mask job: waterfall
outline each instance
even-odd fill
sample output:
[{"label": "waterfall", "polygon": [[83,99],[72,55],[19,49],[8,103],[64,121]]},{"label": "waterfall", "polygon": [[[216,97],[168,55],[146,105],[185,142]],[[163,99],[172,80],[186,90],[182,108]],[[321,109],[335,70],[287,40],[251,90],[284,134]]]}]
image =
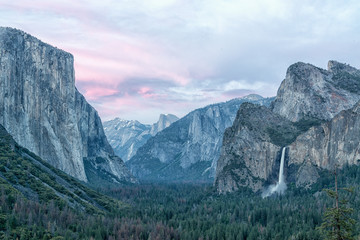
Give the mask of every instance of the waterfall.
[{"label": "waterfall", "polygon": [[262,197],[264,198],[269,196],[276,192],[276,193],[281,194],[283,194],[285,191],[287,187],[284,178],[284,173],[283,175],[284,169],[285,155],[286,151],[286,147],[285,146],[282,150],[280,165],[279,175],[278,182],[276,185],[270,185],[268,189],[262,193]]},{"label": "waterfall", "polygon": [[285,146],[282,150],[281,160],[280,165],[279,178],[277,186],[278,185],[285,184],[284,180],[283,171],[284,167],[285,155],[286,151],[286,147]]}]

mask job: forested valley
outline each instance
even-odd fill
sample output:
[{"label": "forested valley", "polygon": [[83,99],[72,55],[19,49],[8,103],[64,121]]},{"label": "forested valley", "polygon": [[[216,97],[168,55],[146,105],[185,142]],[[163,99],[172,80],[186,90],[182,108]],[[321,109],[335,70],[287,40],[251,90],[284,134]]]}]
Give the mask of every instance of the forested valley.
[{"label": "forested valley", "polygon": [[[72,208],[65,204],[59,206],[51,196],[43,198],[40,202],[26,199],[21,193],[2,180],[0,186],[0,202],[1,206],[0,223],[0,233],[2,239],[150,239],[325,239],[316,228],[321,224],[324,212],[327,207],[332,207],[334,203],[321,189],[334,187],[333,175],[329,172],[323,172],[319,182],[315,184],[309,189],[300,189],[290,185],[284,195],[268,197],[264,199],[258,194],[246,189],[230,194],[218,195],[211,185],[195,184],[145,184],[124,186],[117,188],[109,188],[97,189],[98,193],[103,193],[118,200],[123,204],[115,205],[109,202],[108,208],[97,212],[89,209],[85,211]],[[354,226],[354,234],[359,238],[360,228],[358,221],[360,214],[360,199],[359,195],[360,187],[360,168],[356,166],[347,167],[338,172],[339,180],[339,187],[354,186],[354,194],[340,192],[341,198],[347,198],[351,207],[355,210],[352,216],[358,222]]]}]

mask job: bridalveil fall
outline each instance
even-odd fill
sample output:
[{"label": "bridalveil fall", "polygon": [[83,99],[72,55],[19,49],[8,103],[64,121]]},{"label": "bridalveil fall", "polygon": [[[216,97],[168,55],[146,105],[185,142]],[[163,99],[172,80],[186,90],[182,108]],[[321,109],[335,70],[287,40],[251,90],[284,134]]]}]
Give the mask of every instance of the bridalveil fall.
[{"label": "bridalveil fall", "polygon": [[269,188],[262,193],[262,197],[264,198],[269,196],[276,192],[276,193],[281,194],[283,194],[287,188],[284,177],[284,166],[286,150],[286,147],[283,147],[282,150],[280,165],[279,175],[278,182],[276,185],[270,185]]}]

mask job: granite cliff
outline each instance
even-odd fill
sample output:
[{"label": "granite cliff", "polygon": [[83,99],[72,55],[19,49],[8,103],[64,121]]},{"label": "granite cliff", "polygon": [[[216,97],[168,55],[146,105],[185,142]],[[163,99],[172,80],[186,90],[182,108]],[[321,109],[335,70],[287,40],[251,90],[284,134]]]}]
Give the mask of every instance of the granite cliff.
[{"label": "granite cliff", "polygon": [[215,104],[199,109],[195,110],[172,124],[167,128],[148,140],[145,145],[138,149],[137,153],[125,164],[131,169],[132,173],[141,180],[152,181],[186,181],[191,182],[212,181],[215,174],[216,163],[220,154],[220,148],[222,144],[223,133],[227,127],[231,126],[235,118],[237,110],[243,102],[253,102],[268,106],[273,99],[271,98],[263,98],[257,95],[249,95],[249,96],[232,100],[224,103]]},{"label": "granite cliff", "polygon": [[[220,157],[217,163],[215,184],[219,192],[229,192],[238,190],[241,187],[249,187],[255,191],[261,190],[265,181],[275,181],[279,170],[280,154],[282,146],[286,146],[295,140],[297,136],[303,132],[304,125],[299,125],[298,123],[294,123],[278,114],[273,112],[267,107],[244,102],[240,107],[233,125],[226,129],[225,133]],[[307,122],[311,124],[314,122]]]},{"label": "granite cliff", "polygon": [[331,120],[320,125],[313,127],[303,134],[298,137],[289,147],[288,155],[289,159],[288,166],[299,166],[300,168],[295,177],[297,187],[298,186],[307,186],[315,182],[319,176],[318,172],[319,168],[332,170],[335,164],[339,167],[346,165],[360,165],[360,136],[359,132],[360,126],[360,101],[352,108],[341,112]]},{"label": "granite cliff", "polygon": [[0,122],[19,144],[33,152],[57,168],[83,181],[92,181],[100,175],[113,182],[136,181],[124,165],[123,161],[115,155],[105,136],[100,118],[95,110],[76,89],[72,55],[42,42],[34,37],[19,30],[0,27]]},{"label": "granite cliff", "polygon": [[219,192],[228,192],[235,191],[242,187],[250,187],[256,192],[271,183],[275,183],[277,178],[282,147],[289,146],[286,152],[285,174],[288,182],[294,182],[298,186],[308,186],[315,182],[319,176],[320,169],[331,169],[336,162],[340,167],[344,164],[359,164],[358,157],[358,146],[356,141],[359,137],[356,132],[358,107],[357,103],[360,99],[360,71],[348,65],[339,63],[335,61],[329,61],[327,70],[321,69],[309,64],[297,63],[290,66],[274,100],[269,109],[251,105],[242,105],[232,127],[226,130],[220,157],[218,162],[215,181],[215,186]]},{"label": "granite cliff", "polygon": [[135,155],[138,149],[145,144],[147,140],[170,125],[179,119],[176,116],[171,114],[161,114],[158,121],[151,125],[147,124],[143,124],[135,120],[125,120],[118,118],[108,121],[104,122],[104,130],[108,140],[110,144],[113,148],[116,154],[122,158],[125,162]]},{"label": "granite cliff", "polygon": [[318,119],[329,120],[333,118],[338,113],[343,110],[351,108],[356,103],[360,100],[360,71],[348,65],[329,60],[328,65],[328,70],[321,69],[312,65],[299,62],[290,66],[287,71],[286,76],[279,87],[277,95],[271,107],[273,111],[290,120],[296,122],[309,117]]}]

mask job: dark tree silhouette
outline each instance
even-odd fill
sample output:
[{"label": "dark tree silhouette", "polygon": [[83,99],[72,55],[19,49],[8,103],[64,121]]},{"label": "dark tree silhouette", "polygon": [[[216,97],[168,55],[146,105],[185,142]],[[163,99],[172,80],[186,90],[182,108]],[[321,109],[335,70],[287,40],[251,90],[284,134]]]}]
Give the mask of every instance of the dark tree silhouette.
[{"label": "dark tree silhouette", "polygon": [[329,197],[334,198],[334,207],[327,209],[324,214],[323,222],[318,229],[328,238],[325,239],[344,240],[349,240],[353,239],[353,232],[354,228],[355,220],[351,218],[351,214],[353,213],[354,209],[348,207],[348,200],[344,198],[340,200],[339,197],[339,189],[353,194],[353,189],[349,188],[342,188],[338,189],[338,183],[337,172],[336,170],[337,166],[335,166],[334,174],[335,178],[335,190],[328,189],[324,189]]}]

